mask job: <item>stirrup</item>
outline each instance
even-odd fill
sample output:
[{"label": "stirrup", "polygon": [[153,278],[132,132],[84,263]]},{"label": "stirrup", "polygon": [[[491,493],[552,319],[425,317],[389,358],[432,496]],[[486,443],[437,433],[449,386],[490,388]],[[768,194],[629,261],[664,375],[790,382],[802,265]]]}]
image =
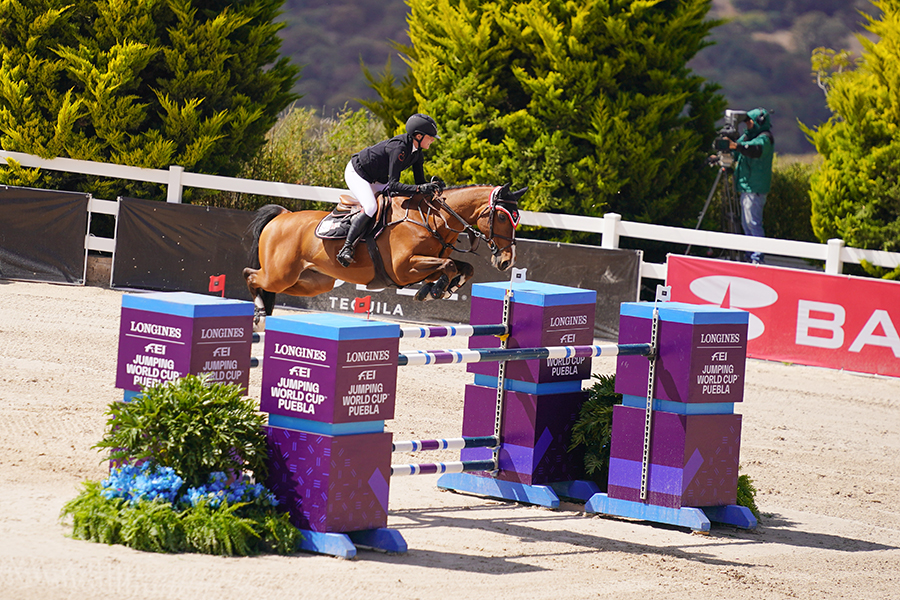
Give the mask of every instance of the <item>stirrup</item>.
[{"label": "stirrup", "polygon": [[342,267],[349,267],[350,264],[355,262],[353,255],[355,250],[355,246],[352,247],[345,244],[337,254],[336,259]]}]

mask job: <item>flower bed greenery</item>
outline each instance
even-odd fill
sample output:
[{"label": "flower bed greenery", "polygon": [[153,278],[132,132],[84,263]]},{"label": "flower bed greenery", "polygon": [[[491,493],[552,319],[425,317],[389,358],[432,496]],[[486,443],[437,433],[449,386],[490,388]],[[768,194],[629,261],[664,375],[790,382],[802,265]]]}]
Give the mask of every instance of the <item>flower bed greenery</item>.
[{"label": "flower bed greenery", "polygon": [[266,552],[293,553],[301,536],[269,490],[251,478],[249,472],[258,480],[265,476],[266,441],[262,430],[264,418],[237,385],[211,383],[191,375],[175,382],[144,389],[141,395],[130,401],[110,404],[105,437],[94,447],[111,449],[110,458],[127,464],[111,470],[110,476],[100,482],[86,481],[80,494],[63,507],[61,519],[70,520],[74,538],[113,544],[122,544],[140,550],[158,552],[194,552],[224,555],[248,555]]}]

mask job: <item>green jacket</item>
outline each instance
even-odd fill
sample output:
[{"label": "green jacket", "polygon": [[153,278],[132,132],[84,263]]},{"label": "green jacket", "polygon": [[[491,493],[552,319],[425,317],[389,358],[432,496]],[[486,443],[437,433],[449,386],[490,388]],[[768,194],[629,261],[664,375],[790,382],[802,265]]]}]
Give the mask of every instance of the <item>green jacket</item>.
[{"label": "green jacket", "polygon": [[768,112],[761,107],[748,112],[747,117],[753,120],[754,126],[743,134],[737,141],[738,148],[732,152],[736,160],[735,167],[735,184],[738,193],[749,193],[766,194],[770,191],[772,174],[772,166],[774,154],[774,138],[771,133],[771,119]]}]

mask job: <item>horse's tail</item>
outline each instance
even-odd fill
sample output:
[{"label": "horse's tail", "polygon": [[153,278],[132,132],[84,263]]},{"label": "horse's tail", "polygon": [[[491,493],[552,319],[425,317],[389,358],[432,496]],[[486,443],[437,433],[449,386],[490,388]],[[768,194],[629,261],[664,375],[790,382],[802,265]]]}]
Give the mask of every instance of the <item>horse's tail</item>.
[{"label": "horse's tail", "polygon": [[259,247],[259,239],[262,232],[268,223],[278,216],[291,211],[279,205],[273,204],[268,204],[258,209],[255,216],[247,228],[247,233],[252,240],[250,251],[250,262],[254,268],[260,268],[258,253]]}]

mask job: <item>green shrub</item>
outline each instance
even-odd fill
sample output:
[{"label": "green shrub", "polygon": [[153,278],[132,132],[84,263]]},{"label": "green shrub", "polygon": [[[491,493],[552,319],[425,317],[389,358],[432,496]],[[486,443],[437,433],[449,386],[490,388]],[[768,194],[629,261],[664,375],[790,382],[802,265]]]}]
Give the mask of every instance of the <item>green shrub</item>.
[{"label": "green shrub", "polygon": [[223,555],[248,555],[262,552],[293,553],[302,535],[290,522],[289,514],[276,511],[277,500],[262,484],[255,484],[244,472],[253,472],[258,482],[265,479],[267,446],[263,428],[265,417],[256,411],[255,403],[244,396],[240,387],[230,384],[209,383],[205,378],[189,375],[179,380],[146,388],[130,402],[114,402],[106,413],[110,416],[104,438],[94,447],[110,449],[112,458],[127,464],[114,470],[103,482],[86,481],[80,494],[62,508],[60,519],[71,520],[73,538],[112,544],[123,544],[138,550],[154,552],[194,552]]},{"label": "green shrub", "polygon": [[816,166],[811,163],[794,162],[783,166],[777,163],[773,170],[772,187],[767,197],[767,201],[764,211],[764,229],[767,237],[790,240],[817,242],[811,223],[810,180]]},{"label": "green shrub", "polygon": [[[249,179],[338,188],[346,188],[343,175],[346,165],[353,154],[384,139],[384,129],[381,122],[364,109],[356,111],[342,110],[333,117],[319,117],[313,109],[294,107],[285,113],[267,135],[265,145],[245,166],[240,176]],[[317,208],[331,210],[332,204],[308,202],[237,193],[222,193],[207,197],[202,202],[210,205],[245,210],[254,210],[265,204],[275,201],[280,204],[291,203],[298,209]]]},{"label": "green shrub", "polygon": [[108,500],[101,495],[102,486],[99,482],[87,481],[83,485],[83,490],[77,497],[66,504],[62,511],[62,517],[71,517],[73,529],[72,534],[74,538],[94,541],[109,544],[119,543],[121,539],[121,525],[120,514],[127,500],[119,498]]},{"label": "green shrub", "polygon": [[137,550],[149,552],[179,552],[189,549],[189,545],[185,543],[185,522],[170,503],[158,501],[150,502],[142,501],[135,505],[125,504],[118,515],[121,537],[120,543]]},{"label": "green shrub", "polygon": [[257,412],[255,403],[244,395],[241,387],[231,384],[209,383],[196,375],[188,375],[176,381],[146,388],[130,402],[116,402],[110,405],[105,435],[95,447],[111,451],[110,458],[123,461],[151,459],[158,465],[173,468],[189,487],[204,485],[212,473],[252,471],[257,480],[264,480],[267,474],[266,460],[267,454],[266,440],[261,431],[266,422],[265,416]]},{"label": "green shrub", "polygon": [[258,536],[252,519],[241,517],[236,511],[240,508],[240,504],[220,506],[213,509],[208,502],[201,502],[190,511],[186,511],[184,519],[185,537],[187,544],[198,552],[207,554],[248,556],[253,553],[253,546]]},{"label": "green shrub", "polygon": [[229,556],[233,555],[246,556],[265,552],[288,554],[294,552],[302,535],[290,522],[288,513],[278,513],[274,508],[243,502],[230,504],[227,500],[215,505],[209,500],[201,500],[195,506],[183,501],[174,503],[160,500],[131,503],[122,498],[109,498],[103,495],[101,483],[88,481],[79,495],[62,508],[61,520],[71,520],[73,538],[109,544],[121,544],[141,551],[162,553],[191,552]]},{"label": "green shrub", "polygon": [[737,496],[737,504],[748,508],[755,517],[759,520],[761,515],[755,501],[757,491],[753,484],[752,480],[748,475],[744,474],[738,477]]},{"label": "green shrub", "polygon": [[622,402],[622,395],[615,393],[615,375],[592,375],[597,381],[589,390],[588,400],[583,404],[573,429],[569,450],[573,451],[580,446],[584,446],[584,470],[587,477],[605,491],[607,488],[609,465],[613,406]]},{"label": "green shrub", "polygon": [[[876,18],[869,18],[866,27],[872,39],[860,36],[862,46],[861,59],[855,64],[847,62],[845,53],[819,48],[813,53],[812,66],[823,82],[831,118],[814,129],[800,125],[822,157],[822,164],[812,177],[811,188],[813,230],[821,242],[840,237],[847,246],[891,252],[900,250],[900,142],[897,135],[900,118],[896,100],[900,86],[900,4],[883,0],[873,0],[872,4],[883,13]],[[871,276],[900,280],[900,267],[890,270],[865,262],[861,265]]]}]

